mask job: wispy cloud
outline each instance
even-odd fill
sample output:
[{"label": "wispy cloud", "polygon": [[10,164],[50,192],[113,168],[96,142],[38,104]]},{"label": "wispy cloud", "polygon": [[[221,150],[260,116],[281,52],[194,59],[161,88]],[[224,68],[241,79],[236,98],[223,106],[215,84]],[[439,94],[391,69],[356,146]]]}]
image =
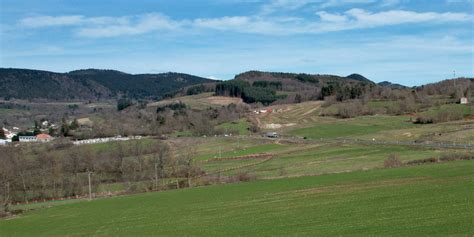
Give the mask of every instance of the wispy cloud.
[{"label": "wispy cloud", "polygon": [[152,14],[147,14],[139,17],[135,20],[129,20],[108,25],[90,26],[85,27],[79,29],[77,34],[80,36],[89,37],[112,37],[126,35],[135,35],[147,33],[155,31],[164,30],[176,30],[182,26],[184,22],[176,21],[172,20],[166,16],[160,14],[154,13]]},{"label": "wispy cloud", "polygon": [[369,28],[394,25],[410,23],[431,23],[454,22],[458,22],[469,21],[473,19],[473,16],[465,13],[455,13],[447,12],[443,13],[431,12],[420,12],[397,10],[385,11],[374,13],[360,9],[352,9],[342,14],[336,14],[323,11],[315,13],[320,17],[322,21],[328,23],[319,24],[319,30],[326,31],[334,31],[354,29]]},{"label": "wispy cloud", "polygon": [[[326,1],[322,1],[322,2],[319,6],[319,8],[326,8],[337,7],[345,5],[356,4],[365,4],[374,3],[378,1],[376,0],[328,0]],[[383,0],[385,1],[387,0]]]},{"label": "wispy cloud", "polygon": [[19,25],[26,27],[35,28],[69,26],[74,27],[76,34],[83,37],[112,37],[143,34],[158,31],[175,31],[183,29],[193,29],[202,30],[209,29],[223,31],[270,35],[317,34],[328,32],[370,28],[412,23],[423,23],[430,24],[448,22],[464,22],[473,20],[473,14],[446,12],[441,13],[435,12],[421,12],[398,10],[372,12],[357,8],[352,9],[341,13],[334,13],[323,11],[319,11],[315,13],[318,19],[308,18],[265,16],[258,15],[254,16],[228,16],[216,18],[201,18],[189,20],[174,20],[160,13],[154,13],[137,16],[109,17],[85,17],[80,15],[64,16],[44,16],[21,19]]},{"label": "wispy cloud", "polygon": [[42,16],[28,17],[20,20],[19,24],[24,27],[35,28],[48,27],[69,26],[82,25],[93,24],[97,25],[114,24],[123,24],[129,21],[128,17],[90,17],[88,18],[82,15],[64,15],[62,16]]},{"label": "wispy cloud", "polygon": [[320,0],[273,0],[266,4],[265,4],[261,7],[261,11],[260,14],[263,15],[267,15],[273,13],[277,11],[286,10],[286,11],[291,10],[296,10],[311,3],[320,2],[322,1]]}]

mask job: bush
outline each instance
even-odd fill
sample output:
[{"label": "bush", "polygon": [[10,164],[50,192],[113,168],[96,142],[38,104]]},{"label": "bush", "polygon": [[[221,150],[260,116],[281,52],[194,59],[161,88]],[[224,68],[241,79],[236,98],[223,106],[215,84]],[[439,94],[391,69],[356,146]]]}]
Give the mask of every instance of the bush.
[{"label": "bush", "polygon": [[360,100],[354,100],[354,101],[347,103],[340,104],[338,107],[337,116],[338,116],[342,118],[350,118],[363,115],[368,115],[373,113],[368,107],[368,106],[363,104]]},{"label": "bush", "polygon": [[409,161],[405,164],[409,165],[417,165],[431,163],[435,163],[439,161],[437,158],[425,158],[427,159],[422,159]]},{"label": "bush", "polygon": [[433,119],[429,117],[425,117],[421,116],[423,117],[417,117],[413,122],[413,123],[418,124],[431,124],[433,123]]},{"label": "bush", "polygon": [[175,111],[181,111],[187,109],[186,104],[185,104],[181,102],[177,102],[179,103],[174,103],[162,106],[157,107],[157,108],[156,112],[159,113],[165,111],[167,109],[169,109]]},{"label": "bush", "polygon": [[474,159],[474,155],[462,154],[443,154],[439,160],[443,162],[447,161],[464,160],[470,160]]},{"label": "bush", "polygon": [[402,163],[398,155],[394,154],[391,154],[384,162],[384,167],[387,168],[399,167],[402,166]]}]

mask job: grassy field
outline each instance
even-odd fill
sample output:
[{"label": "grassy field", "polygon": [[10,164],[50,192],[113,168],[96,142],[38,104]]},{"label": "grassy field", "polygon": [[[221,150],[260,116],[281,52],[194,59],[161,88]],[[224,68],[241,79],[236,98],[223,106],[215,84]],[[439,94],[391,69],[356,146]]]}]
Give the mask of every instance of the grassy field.
[{"label": "grassy field", "polygon": [[275,152],[285,148],[288,146],[277,144],[264,144],[266,145],[261,145],[249,147],[248,148],[236,149],[232,151],[230,151],[219,153],[213,153],[200,156],[195,159],[197,160],[207,160],[213,158],[226,158],[244,156],[253,154],[268,153]]},{"label": "grassy field", "polygon": [[[383,164],[390,154],[398,155],[403,162],[434,157],[440,158],[443,154],[464,153],[466,151],[450,150],[440,150],[401,146],[386,146],[382,145],[370,146],[350,144],[321,144],[323,145],[302,146],[292,149],[291,146],[286,149],[276,152],[276,156],[272,159],[268,161],[254,166],[250,166],[240,170],[235,170],[224,174],[234,174],[238,172],[247,172],[255,175],[260,178],[271,178],[310,175],[316,175],[332,173],[349,172],[353,171],[374,169],[383,167]],[[227,162],[219,164],[228,166]],[[215,164],[213,168],[217,169]]]},{"label": "grassy field", "polygon": [[211,107],[218,107],[225,106],[232,103],[237,104],[242,103],[242,100],[239,98],[225,97],[217,96],[213,96],[213,91],[208,93],[203,93],[196,95],[182,96],[182,97],[164,100],[148,104],[147,107],[155,107],[173,103],[179,101],[185,104],[190,108],[200,110],[207,109]]},{"label": "grassy field", "polygon": [[224,131],[226,134],[233,133],[234,135],[238,134],[239,135],[250,135],[249,127],[250,127],[249,123],[244,119],[242,119],[237,121],[231,122],[227,122],[216,126],[216,129]]},{"label": "grassy field", "polygon": [[453,162],[392,169],[384,169],[308,177],[292,178],[205,187],[112,198],[57,206],[29,212],[16,218],[0,221],[0,235],[5,236],[135,236],[139,235],[182,236],[190,235],[195,236],[262,236],[285,235],[301,236],[328,235],[399,235],[403,236],[436,235],[444,236],[449,235],[473,236],[474,232],[472,224],[474,204],[472,189],[474,185],[474,161],[459,161]]},{"label": "grassy field", "polygon": [[355,137],[390,130],[396,130],[417,127],[409,121],[409,117],[403,116],[386,116],[376,115],[374,116],[366,116],[349,119],[332,119],[316,123],[310,127],[299,128],[289,132],[292,135],[314,139],[323,138]]}]

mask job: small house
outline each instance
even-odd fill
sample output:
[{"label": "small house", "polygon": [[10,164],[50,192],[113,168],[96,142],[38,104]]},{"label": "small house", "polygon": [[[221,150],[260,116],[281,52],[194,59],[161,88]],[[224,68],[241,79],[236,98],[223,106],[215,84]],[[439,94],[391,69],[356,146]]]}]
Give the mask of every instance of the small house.
[{"label": "small house", "polygon": [[36,140],[39,142],[49,142],[54,139],[53,138],[53,137],[47,134],[41,133],[43,134],[40,134],[36,135]]},{"label": "small house", "polygon": [[0,140],[0,146],[2,146],[7,145],[8,141],[9,140],[1,139]]},{"label": "small house", "polygon": [[467,97],[464,97],[460,98],[460,102],[459,100],[460,104],[468,104],[468,100]]}]

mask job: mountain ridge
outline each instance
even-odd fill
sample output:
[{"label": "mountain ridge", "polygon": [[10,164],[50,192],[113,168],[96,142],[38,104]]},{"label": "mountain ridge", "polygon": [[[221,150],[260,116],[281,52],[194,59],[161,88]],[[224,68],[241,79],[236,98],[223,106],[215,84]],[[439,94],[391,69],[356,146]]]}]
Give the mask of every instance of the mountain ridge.
[{"label": "mountain ridge", "polygon": [[187,86],[211,82],[215,81],[214,80],[183,73],[172,72],[153,74],[130,74],[120,71],[105,69],[85,69],[75,70],[64,73],[52,72],[43,70],[8,68],[0,68],[0,90],[3,96],[8,98],[29,99],[75,100],[89,100],[112,99],[124,96],[137,99],[158,99],[162,98],[168,94]]}]

